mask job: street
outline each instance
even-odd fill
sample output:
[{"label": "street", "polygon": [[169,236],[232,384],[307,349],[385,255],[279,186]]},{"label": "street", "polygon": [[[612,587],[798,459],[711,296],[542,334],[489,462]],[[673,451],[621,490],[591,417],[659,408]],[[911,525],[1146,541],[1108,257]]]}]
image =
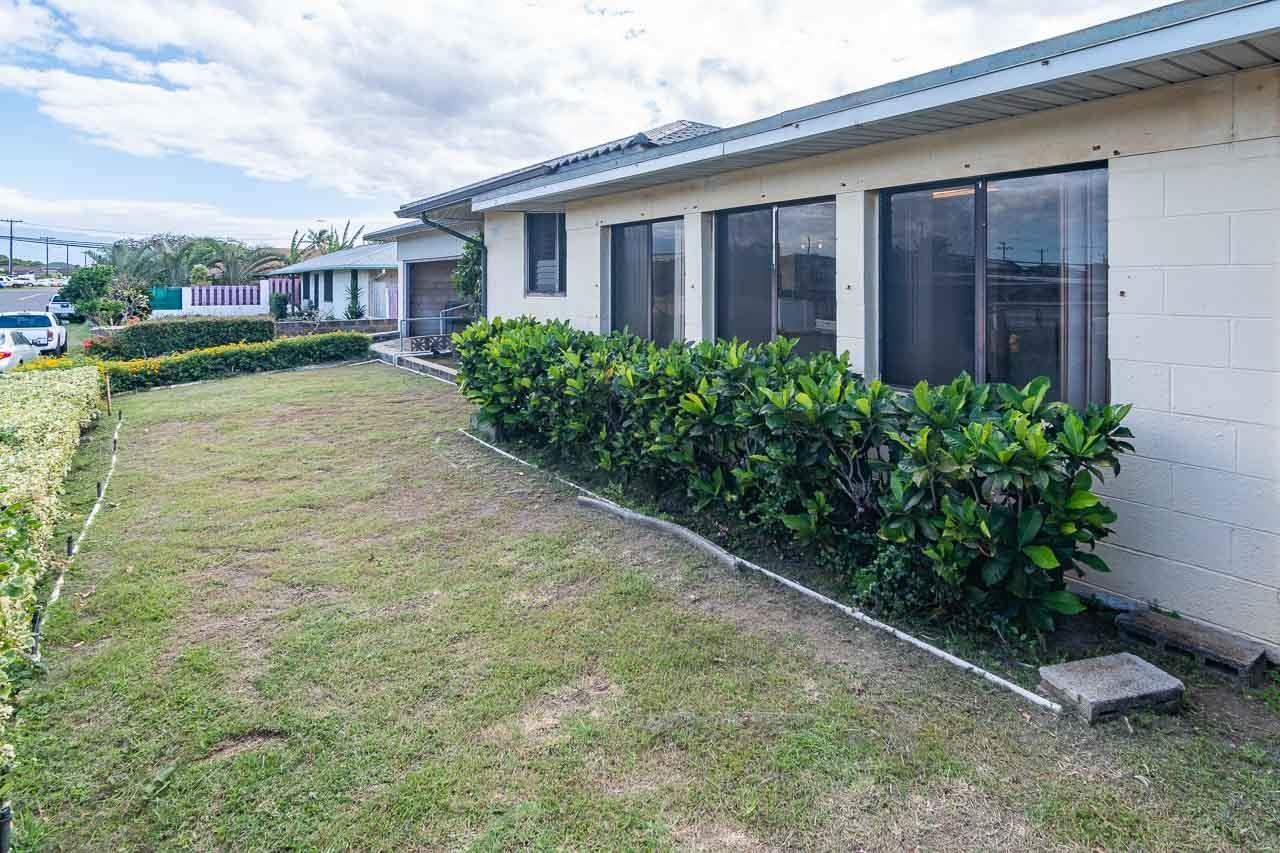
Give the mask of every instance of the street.
[{"label": "street", "polygon": [[23,311],[43,311],[50,298],[57,292],[57,288],[41,287],[26,287],[24,288],[0,288],[0,312]]}]

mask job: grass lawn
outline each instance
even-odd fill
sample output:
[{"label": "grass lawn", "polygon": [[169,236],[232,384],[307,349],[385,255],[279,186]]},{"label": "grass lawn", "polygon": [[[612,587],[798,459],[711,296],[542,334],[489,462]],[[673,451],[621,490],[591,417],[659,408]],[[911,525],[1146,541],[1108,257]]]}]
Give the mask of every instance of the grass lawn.
[{"label": "grass lawn", "polygon": [[[1032,710],[1011,696],[778,589],[713,568],[684,547],[579,509],[564,490],[457,435],[469,409],[449,386],[377,364],[235,379],[125,397],[120,461],[109,495],[47,626],[49,674],[24,692],[16,743],[22,762],[12,789],[21,849],[662,849],[1259,849],[1280,846],[1280,726],[1264,705],[1225,687],[1198,687],[1182,718],[1136,718],[1094,730]],[[86,511],[109,450],[110,430],[103,423],[81,451],[68,493],[76,517]]]}]

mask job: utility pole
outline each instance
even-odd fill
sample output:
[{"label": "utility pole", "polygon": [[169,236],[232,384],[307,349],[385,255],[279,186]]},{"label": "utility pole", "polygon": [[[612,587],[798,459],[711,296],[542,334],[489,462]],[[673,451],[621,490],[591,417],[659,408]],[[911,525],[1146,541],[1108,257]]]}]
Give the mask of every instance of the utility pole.
[{"label": "utility pole", "polygon": [[47,235],[44,239],[46,249],[45,276],[48,277],[49,273],[49,263],[50,265],[49,253],[50,239]]},{"label": "utility pole", "polygon": [[13,248],[14,242],[13,225],[16,223],[22,223],[24,220],[8,219],[0,219],[0,222],[7,222],[9,226],[9,239],[8,262],[8,275],[12,276],[13,270]]}]

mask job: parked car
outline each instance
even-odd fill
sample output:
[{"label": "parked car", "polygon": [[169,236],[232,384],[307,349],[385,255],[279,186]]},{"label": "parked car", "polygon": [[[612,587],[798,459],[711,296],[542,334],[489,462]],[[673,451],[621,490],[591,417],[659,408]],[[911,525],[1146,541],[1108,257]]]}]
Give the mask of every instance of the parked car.
[{"label": "parked car", "polygon": [[15,329],[0,330],[0,372],[5,372],[18,365],[34,361],[39,358],[41,354],[39,348],[33,345],[22,332]]},{"label": "parked car", "polygon": [[50,299],[46,307],[46,312],[53,314],[59,319],[65,322],[78,322],[82,319],[70,302],[59,295],[54,294]]},{"label": "parked car", "polygon": [[67,349],[67,330],[54,313],[22,312],[0,312],[0,329],[20,330],[32,345],[37,347],[44,355],[63,355]]}]

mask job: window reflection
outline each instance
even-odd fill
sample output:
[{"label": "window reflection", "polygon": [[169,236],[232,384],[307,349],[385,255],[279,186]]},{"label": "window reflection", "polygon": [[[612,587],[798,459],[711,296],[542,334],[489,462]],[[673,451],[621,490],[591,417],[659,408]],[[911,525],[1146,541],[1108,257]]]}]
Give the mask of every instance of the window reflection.
[{"label": "window reflection", "polygon": [[1022,384],[1042,374],[1054,380],[1054,396],[1080,406],[1087,402],[1089,385],[1105,388],[1106,221],[1104,169],[999,179],[987,186],[986,329],[987,373],[989,381]]},{"label": "window reflection", "polygon": [[[980,181],[954,186],[890,192],[884,198],[886,236],[882,282],[884,379],[894,384],[908,386],[923,378],[935,384],[949,381],[962,371],[972,371],[980,381],[1022,383],[1041,375],[1051,378],[1053,396],[1078,406],[1107,399],[1106,301],[1107,295],[1106,221],[1106,169],[1094,168]],[[975,245],[982,248],[981,264],[976,263]]]},{"label": "window reflection", "polygon": [[716,245],[716,337],[724,339],[734,338],[755,343],[766,342],[779,335],[798,340],[796,353],[806,354],[821,350],[832,351],[836,348],[835,202],[825,201],[724,212],[717,216]]},{"label": "window reflection", "polygon": [[778,297],[777,334],[799,340],[797,352],[804,354],[825,350],[834,351],[836,343],[835,268],[835,202],[779,207],[777,213],[778,267],[777,271]]},{"label": "window reflection", "polygon": [[679,338],[679,301],[683,279],[683,220],[668,220],[660,222],[614,225],[612,235],[612,307],[611,327],[615,330],[627,330],[634,334],[648,338],[664,346]]}]

